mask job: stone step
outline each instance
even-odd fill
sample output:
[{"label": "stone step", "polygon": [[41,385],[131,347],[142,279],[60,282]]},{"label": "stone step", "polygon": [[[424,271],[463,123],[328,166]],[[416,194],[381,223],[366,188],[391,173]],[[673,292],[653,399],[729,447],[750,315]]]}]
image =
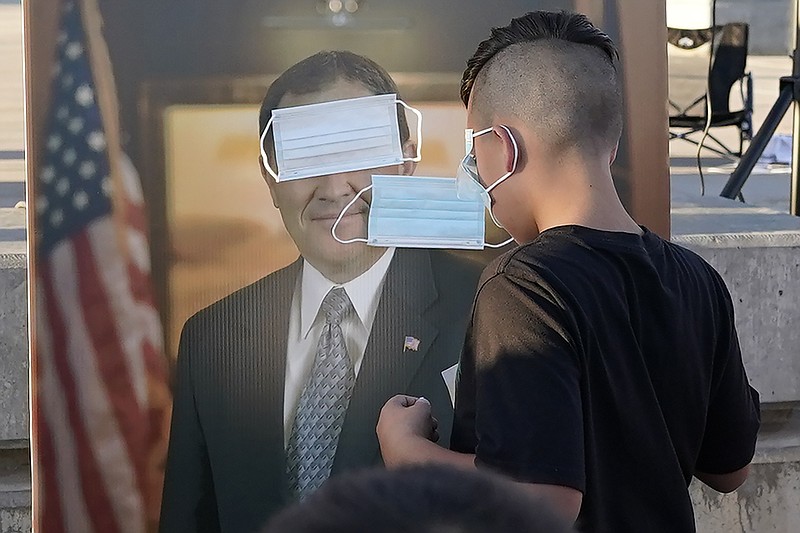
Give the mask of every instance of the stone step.
[{"label": "stone step", "polygon": [[31,503],[31,477],[29,469],[28,471],[21,471],[4,474],[0,474],[0,509],[9,509],[26,507],[30,507]]},{"label": "stone step", "polygon": [[0,476],[0,533],[30,533],[32,529],[31,494],[31,485],[30,474],[19,473]]},{"label": "stone step", "polygon": [[26,447],[19,449],[0,449],[0,533],[19,533],[31,531],[31,489],[30,452]]}]

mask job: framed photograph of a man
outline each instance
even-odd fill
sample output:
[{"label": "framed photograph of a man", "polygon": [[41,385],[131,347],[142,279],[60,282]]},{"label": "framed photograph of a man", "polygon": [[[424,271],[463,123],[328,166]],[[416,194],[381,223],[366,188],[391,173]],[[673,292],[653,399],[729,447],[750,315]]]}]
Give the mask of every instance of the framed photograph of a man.
[{"label": "framed photograph of a man", "polygon": [[[346,170],[279,182],[267,171],[257,143],[272,110],[394,93],[407,98],[384,69],[366,57],[348,52],[320,52],[298,63],[272,82],[260,107],[241,102],[192,106],[176,101],[159,109],[146,104],[143,108],[161,114],[163,148],[148,153],[163,151],[163,185],[166,238],[166,305],[171,349],[178,334],[175,399],[163,503],[162,528],[197,520],[203,493],[215,492],[220,522],[247,530],[269,512],[311,491],[334,472],[380,463],[374,424],[384,399],[395,390],[409,390],[436,400],[443,442],[447,442],[452,416],[452,400],[445,373],[457,363],[481,264],[442,250],[387,248],[336,242],[331,233],[332,224],[354,195],[369,184],[371,174],[413,174],[420,170],[415,161],[358,170]],[[412,76],[417,99],[446,119],[419,134],[408,116],[387,127],[398,129],[404,153],[415,154],[422,139],[435,164],[453,174],[461,156],[458,144],[463,137],[463,112],[450,95],[437,110],[436,86],[449,83],[449,95],[457,94],[455,80],[440,78],[427,83],[424,76]],[[347,217],[338,231],[346,239],[365,235],[366,229],[366,207]],[[251,506],[245,502],[254,489],[267,497]],[[210,463],[218,464],[211,484]],[[332,307],[344,311],[335,319]],[[341,391],[341,396],[331,397],[329,390]]]},{"label": "framed photograph of a man", "polygon": [[[458,362],[481,268],[504,250],[453,250],[419,246],[379,246],[357,241],[369,235],[372,175],[383,175],[397,183],[417,177],[441,178],[453,203],[458,195],[456,174],[469,151],[460,83],[465,60],[492,29],[533,8],[586,10],[624,40],[623,73],[645,64],[658,75],[625,76],[626,91],[635,86],[617,166],[624,201],[667,233],[666,148],[654,140],[661,133],[651,115],[665,69],[656,51],[663,43],[649,33],[661,20],[629,0],[594,2],[560,0],[487,2],[471,1],[254,1],[144,3],[133,0],[59,0],[57,11],[42,1],[24,3],[26,31],[27,173],[30,229],[31,402],[34,516],[38,529],[129,524],[167,531],[257,531],[278,509],[310,493],[331,475],[383,464],[374,430],[382,404],[398,392],[430,399],[443,447],[450,437]],[[271,118],[289,110],[305,121],[317,143],[265,133]],[[403,206],[418,228],[434,219],[433,209],[416,204],[423,190]],[[309,109],[352,99],[352,112],[311,120]],[[366,116],[362,101],[393,94],[388,116]],[[302,179],[276,179],[290,151],[304,169]],[[485,217],[485,242],[498,244],[509,236]],[[646,28],[627,18],[638,9]],[[352,124],[375,126],[372,137]],[[486,199],[469,199],[483,213]],[[80,252],[93,246],[108,255]],[[415,112],[422,114],[421,136]]]}]

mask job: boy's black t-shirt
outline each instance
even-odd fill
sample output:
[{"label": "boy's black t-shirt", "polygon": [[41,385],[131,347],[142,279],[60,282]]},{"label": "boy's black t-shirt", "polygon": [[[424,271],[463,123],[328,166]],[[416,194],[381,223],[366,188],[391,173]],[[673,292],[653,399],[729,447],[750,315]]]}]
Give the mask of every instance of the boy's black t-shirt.
[{"label": "boy's black t-shirt", "polygon": [[563,226],[544,231],[537,239],[502,256],[487,268],[480,283],[460,367],[451,449],[476,455],[476,463],[525,482],[561,485],[575,488],[584,494],[577,528],[597,532],[686,532],[695,530],[692,507],[687,487],[695,471],[722,475],[747,466],[753,455],[760,418],[758,395],[749,383],[742,363],[730,296],[719,274],[695,253],[666,241],[643,228],[644,234],[609,232],[577,226]]}]

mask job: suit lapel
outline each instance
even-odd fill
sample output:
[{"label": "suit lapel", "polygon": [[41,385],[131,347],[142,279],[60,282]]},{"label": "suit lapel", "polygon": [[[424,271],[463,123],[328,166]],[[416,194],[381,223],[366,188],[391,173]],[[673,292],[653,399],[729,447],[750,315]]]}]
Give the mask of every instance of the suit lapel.
[{"label": "suit lapel", "polygon": [[[425,316],[425,312],[437,298],[437,293],[428,250],[398,249],[388,270],[374,322],[340,437],[332,473],[352,468],[371,464],[377,457],[379,451],[375,428],[380,408],[393,395],[405,392],[438,333],[438,329]],[[417,349],[404,349],[406,336],[420,341]]]},{"label": "suit lapel", "polygon": [[273,483],[281,479],[282,491],[286,490],[283,412],[284,400],[286,357],[290,310],[296,282],[303,261],[299,258],[295,263],[274,275],[278,278],[263,280],[253,301],[245,302],[246,308],[255,309],[255,319],[251,323],[254,330],[246,332],[247,345],[243,347],[243,362],[251,363],[242,365],[244,381],[252,385],[253,394],[242,408],[251,409],[255,416],[249,419],[257,421],[251,432],[254,441],[246,446],[259,452],[252,455],[254,475],[263,476],[262,482]]}]

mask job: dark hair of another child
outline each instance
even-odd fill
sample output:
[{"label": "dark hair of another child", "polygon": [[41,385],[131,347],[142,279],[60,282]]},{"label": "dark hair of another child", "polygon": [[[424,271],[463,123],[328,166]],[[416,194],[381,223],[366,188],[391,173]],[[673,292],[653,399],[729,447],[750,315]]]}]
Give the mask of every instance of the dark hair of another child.
[{"label": "dark hair of another child", "polygon": [[561,521],[545,506],[506,480],[478,471],[471,472],[438,466],[417,466],[394,470],[376,469],[341,475],[328,481],[315,493],[302,502],[286,509],[274,518],[261,533],[354,533],[358,532],[389,533],[566,533],[572,530]]}]

